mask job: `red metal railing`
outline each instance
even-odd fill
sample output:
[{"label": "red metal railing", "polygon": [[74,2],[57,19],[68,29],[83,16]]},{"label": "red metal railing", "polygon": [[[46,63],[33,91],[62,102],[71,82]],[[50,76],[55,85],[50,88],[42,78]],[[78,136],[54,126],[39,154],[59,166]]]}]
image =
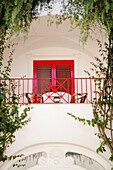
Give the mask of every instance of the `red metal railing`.
[{"label": "red metal railing", "polygon": [[[95,99],[96,97],[96,93],[94,93],[96,90],[95,79],[89,78],[78,78],[70,79],[72,78],[58,79],[53,79],[39,78],[35,79],[31,78],[14,78],[10,80],[7,80],[7,87],[10,88],[10,82],[12,82],[16,85],[15,92],[13,93],[17,94],[18,98],[18,102],[19,104],[36,103],[92,103],[94,97]],[[8,100],[9,100],[10,96],[7,96]]]}]

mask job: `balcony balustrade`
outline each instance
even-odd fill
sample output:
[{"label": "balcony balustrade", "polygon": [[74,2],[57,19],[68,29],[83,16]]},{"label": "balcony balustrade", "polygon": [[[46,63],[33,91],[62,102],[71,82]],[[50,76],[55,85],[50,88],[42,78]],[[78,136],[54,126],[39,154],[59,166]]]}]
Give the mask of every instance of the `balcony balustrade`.
[{"label": "balcony balustrade", "polygon": [[[53,79],[39,78],[33,79],[35,78],[13,78],[9,80],[5,80],[6,84],[7,88],[10,89],[11,87],[12,81],[15,86],[14,93],[15,94],[18,96],[18,101],[16,101],[20,104],[29,104],[27,103],[36,104],[43,104],[52,103],[50,104],[63,103],[69,104],[72,103],[83,103],[88,104],[92,103],[93,99],[97,97],[97,95],[95,92],[97,89],[96,83],[96,79],[90,78],[73,78],[75,79],[67,78]],[[10,102],[10,93],[7,97],[7,102]],[[4,80],[0,80],[3,81],[5,81]],[[6,88],[5,86],[4,89]]]}]

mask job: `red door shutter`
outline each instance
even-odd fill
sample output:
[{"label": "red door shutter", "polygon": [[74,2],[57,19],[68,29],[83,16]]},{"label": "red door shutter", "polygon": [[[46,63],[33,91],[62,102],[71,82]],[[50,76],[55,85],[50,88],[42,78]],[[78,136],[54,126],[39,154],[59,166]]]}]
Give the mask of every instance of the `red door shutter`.
[{"label": "red door shutter", "polygon": [[75,93],[74,92],[74,80],[73,82],[74,74],[74,61],[72,60],[39,60],[34,60],[34,78],[37,80],[34,80],[33,87],[33,88],[36,93],[40,93],[42,94],[48,92],[54,91],[54,90],[67,92],[71,94]]},{"label": "red door shutter", "polygon": [[37,83],[38,88],[38,92],[40,93],[44,93],[50,91],[52,91],[51,84],[52,79],[51,81],[52,75],[52,66],[37,66],[37,71],[38,85]]},{"label": "red door shutter", "polygon": [[71,88],[70,90],[71,85],[70,87],[71,83],[70,85],[71,81],[70,83],[71,79],[71,66],[69,65],[57,65],[56,68],[56,86],[61,86],[57,88],[59,89],[57,90],[62,91],[70,93]]}]

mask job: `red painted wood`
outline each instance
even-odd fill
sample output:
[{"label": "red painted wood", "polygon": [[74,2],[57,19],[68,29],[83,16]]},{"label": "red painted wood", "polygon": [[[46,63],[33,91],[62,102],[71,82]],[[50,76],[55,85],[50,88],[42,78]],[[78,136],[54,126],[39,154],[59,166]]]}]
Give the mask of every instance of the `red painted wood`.
[{"label": "red painted wood", "polygon": [[[58,97],[66,103],[90,103],[92,102],[94,98],[98,98],[97,93],[94,92],[97,91],[98,91],[96,84],[96,79],[88,78],[75,78],[70,81],[73,81],[75,85],[75,93],[68,93],[67,88],[63,93],[62,89],[63,89],[65,89],[64,84],[71,78],[67,78],[63,79],[63,82],[63,83],[60,82],[62,79],[61,77],[60,81],[57,80],[57,84],[59,89],[61,89],[61,90],[58,91],[57,88],[52,91],[51,90],[49,81],[48,83],[45,77],[44,79],[38,78],[14,78],[12,79],[11,79],[16,86],[16,88],[14,91],[14,92],[18,97],[18,102],[19,104],[34,103],[46,103],[47,100],[50,99],[50,103],[54,103],[54,93],[58,94],[55,97],[59,98]],[[40,80],[41,86],[41,90],[39,94],[38,88],[35,94],[34,91],[34,82],[36,82],[36,85],[39,80]],[[7,87],[10,88],[11,84],[10,85],[11,81],[7,79],[6,84],[7,82]],[[6,102],[10,103],[10,93],[8,97],[7,95],[7,100]],[[43,85],[45,82],[47,85],[47,89],[43,89],[44,86]],[[46,97],[44,101],[43,100],[43,95],[47,96]],[[69,96],[71,96],[71,100],[72,99],[70,102]],[[52,80],[54,79],[50,79],[50,82],[54,81]],[[101,81],[102,85],[103,83],[103,78]],[[65,95],[67,94],[67,96],[65,99]],[[37,96],[35,95],[36,93],[37,95]],[[5,80],[0,80],[3,81]],[[69,87],[68,85],[67,87]],[[4,88],[6,88],[5,86]],[[28,95],[28,99],[27,97]],[[98,82],[98,79],[97,80]]]},{"label": "red painted wood", "polygon": [[[62,80],[60,80],[60,78],[70,78],[70,82],[71,83],[65,82],[64,87],[68,86],[68,88],[69,86],[71,90],[70,93],[74,93],[74,88],[75,90],[74,85],[74,60],[34,60],[33,63],[33,78],[51,78],[52,80],[52,91],[55,91],[57,87],[56,87],[57,85],[58,84],[60,85],[60,82],[62,82]],[[48,76],[47,71],[46,70],[43,77],[38,77],[37,74],[37,68],[41,67],[40,66],[44,67],[49,66],[51,66],[51,77]],[[60,75],[59,73],[59,78],[56,74],[58,65],[60,67],[65,66],[69,66],[70,68],[70,72],[71,73],[67,73],[67,77],[66,77],[66,73],[65,72],[65,76],[62,74],[62,70]],[[38,82],[37,86],[35,81],[34,83],[34,88],[35,90],[36,86],[40,88],[39,86],[40,86]],[[58,77],[59,79],[59,83],[58,83],[57,82]],[[63,90],[66,91],[65,87]],[[47,76],[44,75],[46,75],[47,73]],[[65,84],[67,83],[67,85]],[[70,74],[70,77],[69,75]]]}]

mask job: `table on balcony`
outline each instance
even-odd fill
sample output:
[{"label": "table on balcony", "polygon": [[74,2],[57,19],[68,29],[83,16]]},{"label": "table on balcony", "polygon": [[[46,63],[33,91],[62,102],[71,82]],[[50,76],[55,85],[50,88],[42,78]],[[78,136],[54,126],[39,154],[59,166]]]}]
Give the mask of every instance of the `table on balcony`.
[{"label": "table on balcony", "polygon": [[43,101],[43,103],[70,103],[71,101],[71,95],[69,93],[63,92],[55,92],[57,93],[52,92],[48,92],[42,95]]}]

